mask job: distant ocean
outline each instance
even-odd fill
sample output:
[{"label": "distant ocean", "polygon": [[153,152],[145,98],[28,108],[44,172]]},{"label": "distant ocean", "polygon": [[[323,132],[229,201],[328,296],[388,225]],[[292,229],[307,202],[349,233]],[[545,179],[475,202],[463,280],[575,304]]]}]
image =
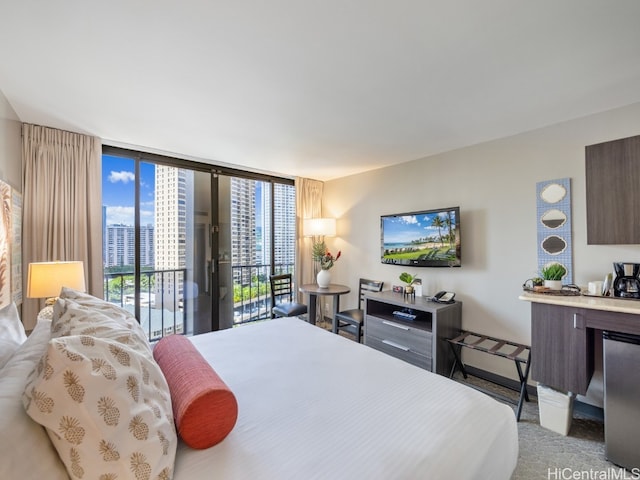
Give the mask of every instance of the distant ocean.
[{"label": "distant ocean", "polygon": [[386,249],[394,249],[408,247],[413,245],[412,243],[400,242],[396,242],[394,243],[384,243],[383,246]]}]

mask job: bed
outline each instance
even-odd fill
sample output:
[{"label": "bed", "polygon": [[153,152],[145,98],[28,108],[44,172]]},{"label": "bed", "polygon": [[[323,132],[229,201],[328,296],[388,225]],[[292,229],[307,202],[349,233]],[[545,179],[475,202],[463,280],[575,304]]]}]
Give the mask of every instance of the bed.
[{"label": "bed", "polygon": [[0,478],[115,478],[195,480],[290,479],[510,479],[518,458],[518,436],[513,408],[470,388],[294,318],[282,318],[191,337],[172,337],[186,343],[203,364],[206,360],[234,395],[238,415],[222,441],[207,449],[193,449],[175,434],[176,403],[164,370],[154,360],[154,354],[137,322],[129,313],[86,294],[63,289],[52,320],[41,319],[26,341],[19,335],[0,367]]},{"label": "bed", "polygon": [[179,442],[174,477],[180,480],[203,478],[218,479],[373,479],[509,479],[515,467],[518,453],[517,429],[513,409],[479,392],[342,337],[310,325],[296,318],[284,318],[193,337],[191,341],[237,396],[239,411],[237,424],[225,440],[209,450],[197,451]]}]

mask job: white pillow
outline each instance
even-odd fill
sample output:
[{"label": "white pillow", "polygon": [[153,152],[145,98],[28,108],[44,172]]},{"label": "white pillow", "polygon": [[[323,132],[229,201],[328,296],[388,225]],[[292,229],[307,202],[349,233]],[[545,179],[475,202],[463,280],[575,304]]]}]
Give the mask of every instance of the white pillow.
[{"label": "white pillow", "polygon": [[[73,335],[83,335],[95,337],[112,339],[125,344],[152,360],[153,356],[151,346],[135,318],[129,319],[116,314],[106,308],[96,309],[77,302],[76,300],[61,298],[56,301],[51,328],[51,338],[56,338]],[[102,303],[108,303],[101,300]]]},{"label": "white pillow", "polygon": [[52,441],[72,478],[83,478],[85,473],[90,473],[90,478],[133,478],[140,480],[172,478],[177,441],[167,384],[157,364],[130,347],[115,340],[81,335],[53,338],[49,343],[42,369],[37,369],[27,383],[23,397],[24,408],[32,418],[46,427]]},{"label": "white pillow", "polygon": [[57,480],[68,479],[67,472],[43,427],[34,421],[25,413],[22,403],[22,396],[29,373],[34,369],[47,347],[50,335],[50,320],[39,320],[32,333],[18,349],[2,370],[0,377],[0,460],[0,479],[38,479]]},{"label": "white pillow", "polygon": [[24,327],[20,319],[15,303],[11,303],[0,310],[0,371],[17,349],[27,338],[25,332]]},{"label": "white pillow", "polygon": [[[67,287],[62,287],[59,299],[69,299],[84,307],[88,307],[91,311],[100,313],[116,321],[123,323],[136,332],[137,336],[148,345],[148,337],[144,330],[132,313],[114,304],[89,294],[71,289]],[[54,306],[54,319],[60,310],[60,306],[57,302]]]},{"label": "white pillow", "polygon": [[152,354],[148,341],[136,320],[125,311],[100,299],[68,289],[64,289],[55,306],[51,326],[52,338],[39,368],[34,369],[26,385],[23,397],[24,407],[32,418],[46,427],[52,441],[72,478],[81,478],[88,472],[93,479],[103,475],[108,478],[164,479],[172,476],[177,440],[168,385]]},{"label": "white pillow", "polygon": [[115,320],[123,322],[134,328],[138,327],[144,336],[144,332],[132,313],[112,303],[86,293],[77,291],[67,287],[62,287],[59,299],[70,299],[83,306],[106,315]]}]

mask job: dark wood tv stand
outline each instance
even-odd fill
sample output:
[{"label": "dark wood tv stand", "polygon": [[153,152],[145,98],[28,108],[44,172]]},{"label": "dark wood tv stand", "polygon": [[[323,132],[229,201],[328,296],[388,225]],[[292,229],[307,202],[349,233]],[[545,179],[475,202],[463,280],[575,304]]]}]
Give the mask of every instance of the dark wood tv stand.
[{"label": "dark wood tv stand", "polygon": [[[455,338],[461,332],[461,317],[462,303],[457,301],[452,304],[441,304],[431,301],[424,297],[406,297],[401,293],[386,291],[377,293],[370,293],[365,296],[364,343],[371,347],[425,369],[448,377],[455,359],[446,339]],[[405,320],[394,316],[394,311],[410,310],[418,317],[414,320]]]}]

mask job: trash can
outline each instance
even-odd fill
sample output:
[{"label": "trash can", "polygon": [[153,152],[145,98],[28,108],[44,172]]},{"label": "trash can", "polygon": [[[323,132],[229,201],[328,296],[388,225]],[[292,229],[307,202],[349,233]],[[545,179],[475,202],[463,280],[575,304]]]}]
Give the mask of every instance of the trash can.
[{"label": "trash can", "polygon": [[560,392],[544,385],[538,384],[537,389],[539,409],[540,425],[543,427],[565,436],[568,434],[572,422],[574,394]]}]

